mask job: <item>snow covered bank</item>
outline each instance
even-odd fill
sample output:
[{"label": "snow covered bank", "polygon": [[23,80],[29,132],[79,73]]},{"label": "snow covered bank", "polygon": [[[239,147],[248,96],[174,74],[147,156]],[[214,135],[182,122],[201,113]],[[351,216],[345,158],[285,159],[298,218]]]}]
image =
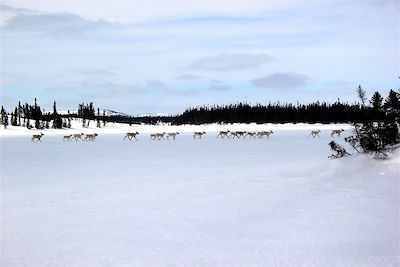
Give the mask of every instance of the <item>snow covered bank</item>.
[{"label": "snow covered bank", "polygon": [[[71,129],[46,129],[40,130],[32,129],[30,130],[25,127],[9,126],[5,130],[0,124],[0,136],[11,136],[20,135],[25,136],[35,134],[41,132],[47,135],[65,135],[73,133],[91,133],[95,132],[101,134],[119,134],[138,131],[140,133],[169,132],[182,132],[180,133],[199,131],[214,132],[230,130],[231,131],[242,131],[287,130],[315,130],[350,129],[353,127],[349,124],[303,124],[305,123],[294,124],[290,123],[286,124],[257,124],[253,123],[249,124],[216,124],[194,125],[182,125],[178,126],[164,125],[132,125],[117,123],[107,123],[105,127],[96,128],[96,122],[91,122],[91,127],[87,128],[82,128],[82,122],[73,119]],[[32,120],[30,124],[34,124]]]},{"label": "snow covered bank", "polygon": [[268,139],[221,140],[207,134],[202,141],[194,141],[189,134],[182,134],[176,141],[152,142],[145,138],[132,142],[125,142],[111,135],[100,135],[96,143],[80,142],[63,143],[58,136],[49,136],[41,143],[31,143],[29,138],[11,137],[1,138],[1,253],[0,266],[75,266],[192,265],[213,266],[217,265],[311,266],[399,266],[399,187],[400,155],[398,150],[389,160],[375,160],[361,155],[337,160],[328,160],[330,134],[322,134],[320,138],[308,138],[308,130],[298,131],[282,131]]}]

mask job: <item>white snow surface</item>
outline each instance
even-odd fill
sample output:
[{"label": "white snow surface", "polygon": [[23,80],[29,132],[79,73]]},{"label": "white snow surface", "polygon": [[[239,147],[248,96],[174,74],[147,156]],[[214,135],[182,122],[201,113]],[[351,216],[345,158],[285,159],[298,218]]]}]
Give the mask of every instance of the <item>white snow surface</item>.
[{"label": "white snow surface", "polygon": [[[202,140],[194,140],[189,133],[180,134],[175,141],[150,141],[146,132],[158,131],[158,126],[131,126],[140,130],[139,141],[122,140],[124,130],[110,131],[108,135],[99,134],[95,142],[64,142],[55,130],[46,131],[41,143],[32,143],[25,132],[20,136],[6,134],[0,137],[1,151],[1,251],[0,266],[252,266],[399,266],[399,195],[400,151],[395,151],[388,160],[377,160],[367,156],[357,155],[335,160],[328,159],[330,132],[319,125],[306,126],[302,129],[282,129],[287,125],[251,125],[276,130],[269,139],[216,139],[216,133],[208,132]],[[310,128],[322,128],[321,138],[308,137]],[[221,126],[188,126],[186,133],[200,128],[209,131]],[[333,138],[343,145],[343,138]]]},{"label": "white snow surface", "polygon": [[[97,125],[96,121],[91,121],[88,128],[82,128],[82,121],[79,119],[73,119],[71,125],[71,129],[44,129],[40,130],[34,129],[27,129],[26,127],[18,126],[12,126],[8,125],[6,130],[1,124],[0,126],[0,136],[29,135],[41,133],[48,135],[65,135],[79,133],[91,133],[95,132],[99,134],[121,134],[129,132],[150,133],[175,132],[187,133],[197,131],[215,132],[222,131],[251,131],[282,130],[313,130],[352,129],[353,127],[349,124],[309,124],[301,123],[295,124],[291,123],[281,124],[258,124],[254,123],[244,124],[237,123],[231,124],[216,124],[188,125],[172,125],[160,123],[156,125],[142,124],[131,124],[133,125],[118,123],[107,123],[105,127],[97,128],[96,125]],[[31,119],[30,124],[34,125],[35,121]]]}]

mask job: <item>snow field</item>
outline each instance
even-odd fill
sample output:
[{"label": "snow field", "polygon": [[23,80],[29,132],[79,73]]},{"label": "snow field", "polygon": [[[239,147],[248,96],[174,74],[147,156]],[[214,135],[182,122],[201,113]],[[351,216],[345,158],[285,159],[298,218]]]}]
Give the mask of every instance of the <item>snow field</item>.
[{"label": "snow field", "polygon": [[[71,123],[71,129],[44,129],[40,130],[34,129],[27,129],[26,127],[18,126],[12,126],[8,125],[6,130],[0,125],[0,136],[30,136],[34,134],[44,133],[46,136],[51,135],[63,135],[83,133],[87,134],[91,134],[95,132],[99,134],[125,134],[129,132],[150,133],[174,132],[187,133],[192,133],[196,131],[202,132],[203,131],[209,132],[228,131],[253,131],[284,130],[291,131],[308,130],[308,131],[321,129],[320,130],[329,132],[334,129],[342,129],[349,130],[353,127],[349,124],[307,124],[301,123],[295,124],[291,123],[283,124],[255,124],[257,123],[243,124],[238,123],[230,124],[215,124],[193,125],[173,125],[163,124],[153,125],[139,124],[141,125],[133,124],[130,127],[129,124],[115,123],[107,123],[105,127],[99,128],[96,127],[96,122],[92,121],[91,122],[88,128],[82,128],[82,123],[80,119],[73,119]],[[34,126],[34,120],[31,120],[30,124]]]},{"label": "snow field", "polygon": [[[207,134],[203,140],[193,140],[189,133],[179,135],[176,141],[150,141],[147,135],[139,135],[139,141],[122,141],[123,134],[99,135],[95,142],[78,142],[62,143],[62,136],[45,136],[42,143],[31,143],[29,136],[1,136],[1,266],[121,266],[144,265],[200,265],[204,266],[229,265],[300,266],[399,266],[399,188],[400,156],[398,151],[388,160],[376,160],[360,155],[337,160],[328,160],[330,131],[323,131],[320,138],[310,138],[308,130],[276,130],[270,139],[217,139],[215,134]],[[334,138],[338,141],[343,144],[343,138]]]}]

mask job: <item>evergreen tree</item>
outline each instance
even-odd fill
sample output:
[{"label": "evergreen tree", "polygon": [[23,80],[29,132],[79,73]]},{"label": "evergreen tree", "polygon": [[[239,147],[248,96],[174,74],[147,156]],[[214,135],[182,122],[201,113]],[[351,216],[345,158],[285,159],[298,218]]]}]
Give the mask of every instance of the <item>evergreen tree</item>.
[{"label": "evergreen tree", "polygon": [[390,145],[394,145],[400,143],[400,130],[399,132],[400,126],[400,94],[390,90],[389,94],[385,101],[383,105],[383,111],[385,115],[383,125],[384,123],[384,142]]},{"label": "evergreen tree", "polygon": [[56,101],[54,101],[53,108],[53,115],[52,113],[53,121],[53,125],[52,127],[56,129],[62,128],[63,124],[62,126],[62,121],[61,117],[57,112],[56,105]]},{"label": "evergreen tree", "polygon": [[1,106],[1,117],[0,124],[4,125],[5,120],[5,116],[4,115],[5,111],[3,106]]},{"label": "evergreen tree", "polygon": [[40,129],[40,121],[41,120],[37,119],[35,121],[35,127],[36,129]]},{"label": "evergreen tree", "polygon": [[4,123],[4,129],[6,129],[9,123],[8,116],[5,110],[4,111],[4,118],[5,116]]},{"label": "evergreen tree", "polygon": [[[369,109],[373,112],[365,114],[363,122],[354,124],[354,135],[345,138],[345,141],[349,143],[357,151],[369,154],[382,154],[386,155],[386,152],[389,151],[391,146],[400,143],[399,125],[396,122],[400,114],[400,113],[394,114],[388,112],[389,106],[392,106],[387,102],[391,102],[390,98],[395,98],[391,92],[386,101],[386,107],[382,104],[383,100],[382,96],[376,91],[370,101],[370,106],[366,107],[365,112]],[[359,96],[364,106],[366,102],[365,98],[362,97],[366,95],[359,92]],[[396,99],[392,99],[392,103],[396,103]]]},{"label": "evergreen tree", "polygon": [[399,117],[400,111],[400,91],[399,93],[392,90],[391,89],[388,96],[385,100],[384,106],[384,110],[388,116],[398,124],[400,124],[400,115]]},{"label": "evergreen tree", "polygon": [[106,121],[105,110],[103,110],[103,127],[107,126],[106,125]]},{"label": "evergreen tree", "polygon": [[13,126],[17,126],[18,122],[16,113],[15,112],[11,112],[11,125]]},{"label": "evergreen tree", "polygon": [[18,111],[17,107],[15,107],[14,114],[14,120],[12,124],[14,126],[19,126],[18,119]]},{"label": "evergreen tree", "polygon": [[8,124],[8,116],[6,112],[6,111],[2,105],[1,110],[1,124],[5,125],[4,126],[4,129],[6,129]]},{"label": "evergreen tree", "polygon": [[97,128],[101,128],[100,117],[100,112],[98,107],[97,112]]},{"label": "evergreen tree", "polygon": [[32,127],[30,124],[30,120],[28,116],[26,123],[26,128],[31,129]]},{"label": "evergreen tree", "polygon": [[18,125],[21,126],[21,122],[22,108],[20,100],[18,103]]},{"label": "evergreen tree", "polygon": [[95,111],[94,107],[92,102],[90,102],[89,107],[89,117],[90,119],[94,119]]},{"label": "evergreen tree", "polygon": [[383,97],[381,96],[379,92],[375,92],[372,97],[370,102],[372,106],[373,109],[377,111],[382,110]]},{"label": "evergreen tree", "polygon": [[367,100],[365,89],[364,91],[362,88],[360,84],[358,88],[357,87],[357,92],[358,96],[360,99],[362,103],[362,105],[366,105],[365,104]]}]

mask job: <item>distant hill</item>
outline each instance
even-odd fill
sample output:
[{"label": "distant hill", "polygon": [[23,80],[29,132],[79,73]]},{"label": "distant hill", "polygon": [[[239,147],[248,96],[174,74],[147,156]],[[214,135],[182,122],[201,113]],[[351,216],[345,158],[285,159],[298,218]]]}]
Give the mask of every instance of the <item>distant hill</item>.
[{"label": "distant hill", "polygon": [[148,113],[144,114],[141,114],[134,117],[167,117],[171,116],[170,114],[166,113]]},{"label": "distant hill", "polygon": [[130,116],[126,114],[121,112],[111,110],[107,109],[104,109],[105,115],[108,116],[115,116],[124,117],[128,117]]}]

